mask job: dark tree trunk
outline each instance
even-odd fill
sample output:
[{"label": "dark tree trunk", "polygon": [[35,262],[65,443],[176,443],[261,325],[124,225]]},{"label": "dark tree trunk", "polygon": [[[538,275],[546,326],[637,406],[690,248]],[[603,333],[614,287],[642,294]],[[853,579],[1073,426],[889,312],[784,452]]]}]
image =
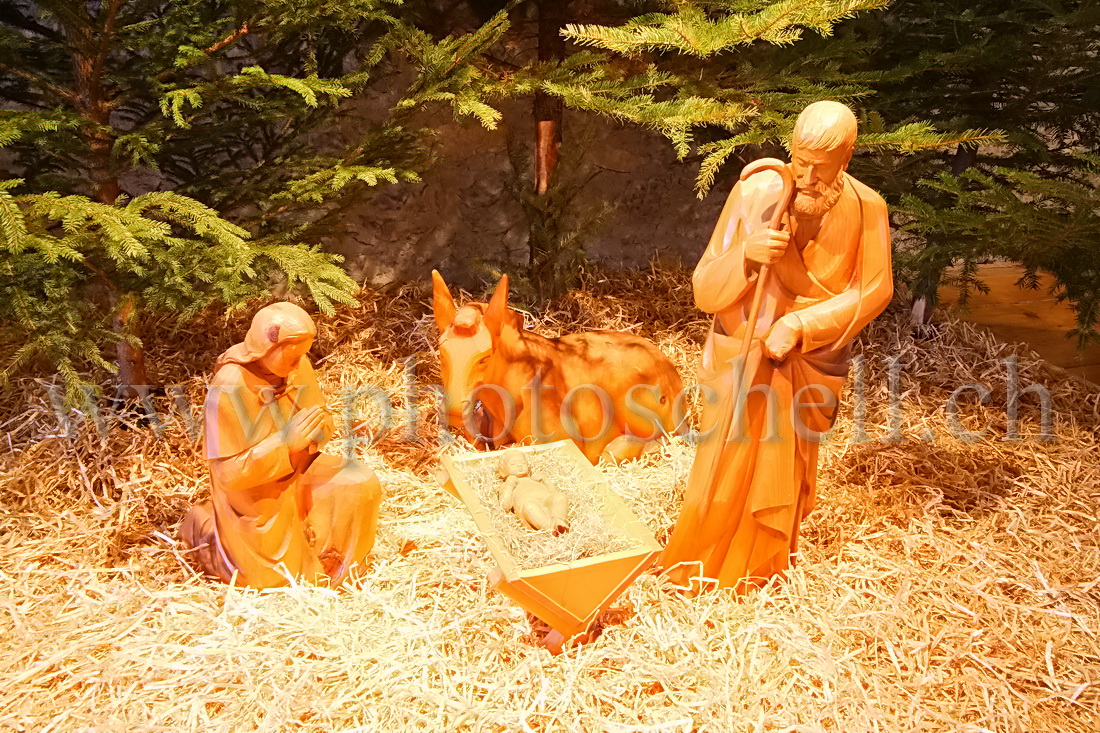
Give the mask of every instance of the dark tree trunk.
[{"label": "dark tree trunk", "polygon": [[[562,103],[559,98],[537,91],[534,97],[534,117],[536,125],[535,164],[535,192],[541,195],[545,193],[557,163],[559,150],[562,140]],[[538,60],[543,61],[558,61],[564,58],[565,46],[561,33],[569,0],[538,0]]]},{"label": "dark tree trunk", "polygon": [[[562,141],[562,117],[563,107],[560,98],[536,91],[533,102],[533,115],[535,123],[535,164],[534,191],[537,198],[547,195],[558,160],[559,149]],[[561,32],[568,0],[537,0],[538,26],[538,60],[550,62],[559,61],[564,58],[565,48]],[[559,287],[555,265],[557,252],[554,243],[548,240],[544,232],[538,236],[532,229],[529,245],[528,279],[535,285],[540,297],[546,297],[548,293],[556,293]],[[547,224],[548,211],[536,203],[535,208],[542,224]]]},{"label": "dark tree trunk", "polygon": [[[89,151],[89,176],[94,187],[92,197],[101,204],[114,205],[121,192],[117,171],[111,157],[116,136],[111,124],[112,104],[108,90],[103,86],[103,72],[113,40],[117,14],[124,0],[110,0],[102,4],[96,17],[70,18],[66,26],[66,36],[72,49],[74,73],[74,107],[85,121],[84,135]],[[144,396],[148,384],[143,349],[132,344],[126,337],[140,338],[137,300],[134,294],[121,292],[105,271],[96,270],[104,279],[110,294],[110,303],[113,311],[112,328],[118,336],[117,355],[119,393],[125,400]]]},{"label": "dark tree trunk", "polygon": [[119,396],[126,400],[143,398],[147,390],[148,381],[143,349],[132,344],[126,339],[127,335],[138,337],[140,332],[135,310],[135,299],[131,294],[112,298],[115,313],[112,324],[113,329],[120,339],[117,343],[117,356]]}]

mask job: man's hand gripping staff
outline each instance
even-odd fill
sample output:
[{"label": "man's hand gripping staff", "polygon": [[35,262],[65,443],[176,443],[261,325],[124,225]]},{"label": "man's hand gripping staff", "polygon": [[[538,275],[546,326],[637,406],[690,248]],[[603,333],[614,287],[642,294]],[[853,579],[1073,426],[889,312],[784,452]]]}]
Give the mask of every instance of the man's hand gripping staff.
[{"label": "man's hand gripping staff", "polygon": [[[780,230],[782,220],[790,205],[795,187],[794,177],[788,165],[775,158],[763,158],[746,165],[740,175],[741,182],[763,170],[774,171],[781,176],[783,187],[767,229],[754,232],[745,243],[745,257],[754,269],[758,268],[758,277],[740,350],[739,380],[742,384],[742,394],[746,394],[749,385],[743,384],[746,361],[753,341],[762,298],[771,266],[781,258],[790,240],[790,233]],[[799,335],[797,330],[780,321],[771,330],[765,340],[764,349],[769,356],[777,360],[782,360],[797,343]]]}]

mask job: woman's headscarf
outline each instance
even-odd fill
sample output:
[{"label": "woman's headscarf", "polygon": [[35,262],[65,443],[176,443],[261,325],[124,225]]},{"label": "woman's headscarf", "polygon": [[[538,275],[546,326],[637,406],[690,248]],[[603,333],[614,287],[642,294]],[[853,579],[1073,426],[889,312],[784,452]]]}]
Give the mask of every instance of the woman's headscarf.
[{"label": "woman's headscarf", "polygon": [[316,327],[310,315],[300,307],[290,302],[279,302],[264,307],[254,315],[249,329],[243,342],[233,346],[221,354],[215,363],[215,370],[226,364],[248,364],[263,357],[280,344],[306,336],[316,336]]}]

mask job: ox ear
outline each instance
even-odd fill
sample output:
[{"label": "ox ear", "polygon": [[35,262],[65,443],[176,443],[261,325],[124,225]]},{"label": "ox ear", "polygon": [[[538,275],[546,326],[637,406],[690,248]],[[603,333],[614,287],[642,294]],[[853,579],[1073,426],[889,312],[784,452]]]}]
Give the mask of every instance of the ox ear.
[{"label": "ox ear", "polygon": [[507,310],[507,303],[509,291],[509,279],[505,273],[501,278],[483,316],[484,322],[491,333],[495,336],[501,332]]},{"label": "ox ear", "polygon": [[454,321],[456,313],[456,308],[454,300],[445,281],[437,270],[432,270],[433,286],[433,310],[436,323],[440,333],[446,331]]}]

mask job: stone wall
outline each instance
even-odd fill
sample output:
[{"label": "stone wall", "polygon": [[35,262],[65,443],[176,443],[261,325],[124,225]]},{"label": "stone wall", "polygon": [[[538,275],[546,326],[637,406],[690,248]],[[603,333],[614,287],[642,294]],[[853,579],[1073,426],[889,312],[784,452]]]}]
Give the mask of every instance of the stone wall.
[{"label": "stone wall", "polygon": [[[526,260],[527,221],[509,186],[516,176],[508,155],[508,135],[513,135],[531,150],[534,136],[529,103],[503,107],[504,118],[497,130],[489,131],[474,123],[460,124],[440,119],[430,121],[437,131],[438,162],[420,183],[385,186],[350,215],[348,236],[330,247],[345,256],[347,266],[357,280],[375,285],[428,277],[432,268],[439,268],[450,281],[467,286],[483,278],[470,263],[477,258],[496,259],[504,257],[518,264]],[[607,202],[612,210],[588,249],[589,258],[611,268],[644,265],[654,257],[693,264],[700,257],[732,183],[731,173],[702,201],[692,189],[698,165],[677,160],[669,142],[657,134],[566,111],[563,153],[568,154],[570,141],[588,140],[577,164],[596,175],[583,191],[584,202]]]}]

